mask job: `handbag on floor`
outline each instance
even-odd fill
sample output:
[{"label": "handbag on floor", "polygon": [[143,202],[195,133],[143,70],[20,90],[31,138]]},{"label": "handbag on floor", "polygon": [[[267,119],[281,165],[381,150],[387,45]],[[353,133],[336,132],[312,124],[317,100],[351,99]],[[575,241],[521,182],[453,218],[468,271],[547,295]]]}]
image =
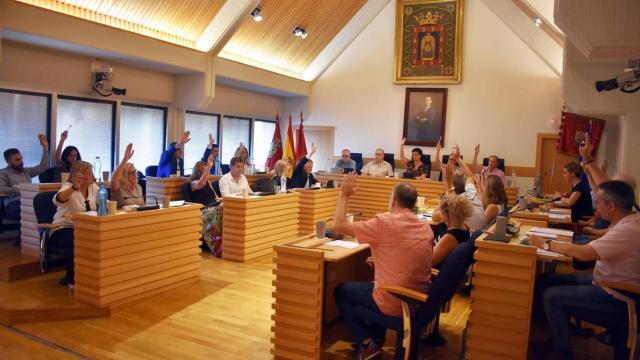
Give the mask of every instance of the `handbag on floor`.
[{"label": "handbag on floor", "polygon": [[209,247],[209,249],[214,256],[221,258],[222,254],[222,227],[223,211],[221,203],[215,203],[209,205],[202,209],[202,213],[201,217],[203,226],[202,235],[203,242]]}]

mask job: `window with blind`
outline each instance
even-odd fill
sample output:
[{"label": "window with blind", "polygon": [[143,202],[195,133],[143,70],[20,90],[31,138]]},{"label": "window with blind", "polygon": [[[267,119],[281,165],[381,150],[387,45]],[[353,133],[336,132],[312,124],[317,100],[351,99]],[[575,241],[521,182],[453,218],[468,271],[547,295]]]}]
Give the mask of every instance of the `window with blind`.
[{"label": "window with blind", "polygon": [[[49,138],[48,131],[50,120],[50,95],[0,89],[0,128],[2,128],[2,136],[0,136],[0,149],[3,153],[7,148],[17,148],[22,154],[25,167],[30,167],[39,164],[42,156],[42,148],[37,137],[40,134],[44,134]],[[37,182],[37,177],[33,180]]]},{"label": "window with blind", "polygon": [[[113,170],[113,132],[115,116],[115,103],[110,101],[65,97],[58,97],[57,106],[57,120],[56,131],[58,135],[68,129],[69,133],[65,146],[73,145],[77,147],[83,160],[94,164],[96,157],[100,157],[102,171]],[[96,178],[100,178],[101,174],[97,173],[97,169],[93,169],[96,173]]]},{"label": "window with blind", "polygon": [[240,143],[243,143],[247,148],[251,155],[251,119],[231,116],[224,116],[223,125],[223,134],[221,154],[222,163],[229,164],[230,160],[234,155]]},{"label": "window with blind", "polygon": [[255,165],[258,170],[264,170],[266,161],[269,155],[272,140],[276,125],[275,121],[269,120],[264,120],[256,119],[254,122],[252,139],[253,137],[253,144],[252,148],[254,161]]},{"label": "window with blind", "polygon": [[219,144],[219,120],[220,116],[216,114],[193,112],[187,111],[185,115],[185,129],[191,132],[191,140],[185,145],[184,164],[186,173],[190,173],[195,163],[201,159],[205,149],[209,143],[209,134],[212,134],[216,140],[216,143]]},{"label": "window with blind", "polygon": [[146,166],[157,165],[161,154],[165,147],[167,112],[167,108],[126,103],[122,103],[120,114],[119,145],[119,159],[121,159],[128,144],[133,143],[135,152],[133,157],[130,162],[134,164],[137,170],[144,173]]}]

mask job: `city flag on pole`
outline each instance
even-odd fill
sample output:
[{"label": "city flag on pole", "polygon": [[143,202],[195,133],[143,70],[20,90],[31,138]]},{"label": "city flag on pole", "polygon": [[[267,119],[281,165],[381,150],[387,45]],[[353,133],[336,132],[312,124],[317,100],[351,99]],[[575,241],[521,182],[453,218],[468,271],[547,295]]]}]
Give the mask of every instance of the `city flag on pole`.
[{"label": "city flag on pole", "polygon": [[304,134],[303,123],[303,115],[301,110],[300,117],[300,126],[298,131],[296,151],[296,160],[299,161],[304,157],[307,155],[307,148]]},{"label": "city flag on pole", "polygon": [[280,116],[276,115],[276,121],[274,133],[272,139],[269,155],[266,161],[265,167],[268,172],[274,169],[275,164],[278,160],[282,159],[283,153],[282,141],[279,122],[279,117]]}]

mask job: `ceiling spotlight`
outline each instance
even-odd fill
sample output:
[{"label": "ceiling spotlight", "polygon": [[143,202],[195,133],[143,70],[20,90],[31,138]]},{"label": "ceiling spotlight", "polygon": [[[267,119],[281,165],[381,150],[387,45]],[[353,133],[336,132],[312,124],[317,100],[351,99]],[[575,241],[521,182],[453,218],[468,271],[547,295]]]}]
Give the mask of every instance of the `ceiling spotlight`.
[{"label": "ceiling spotlight", "polygon": [[261,12],[261,8],[259,7],[257,7],[249,14],[253,17],[254,21],[258,22],[262,20]]},{"label": "ceiling spotlight", "polygon": [[297,26],[293,31],[293,35],[300,38],[305,39],[307,36],[308,35],[306,30],[303,28],[299,26]]},{"label": "ceiling spotlight", "polygon": [[540,17],[536,17],[534,20],[534,22],[536,26],[537,27],[541,27],[542,23],[543,23],[541,18]]}]

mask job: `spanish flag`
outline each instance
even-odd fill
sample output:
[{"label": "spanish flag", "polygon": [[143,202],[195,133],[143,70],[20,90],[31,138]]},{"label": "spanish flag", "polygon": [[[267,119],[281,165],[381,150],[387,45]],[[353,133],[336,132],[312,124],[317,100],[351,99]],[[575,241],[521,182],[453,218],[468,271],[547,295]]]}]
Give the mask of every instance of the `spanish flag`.
[{"label": "spanish flag", "polygon": [[288,176],[291,177],[296,163],[295,155],[294,140],[293,132],[291,115],[290,114],[287,132],[285,139],[283,158],[288,160],[290,164]]}]

